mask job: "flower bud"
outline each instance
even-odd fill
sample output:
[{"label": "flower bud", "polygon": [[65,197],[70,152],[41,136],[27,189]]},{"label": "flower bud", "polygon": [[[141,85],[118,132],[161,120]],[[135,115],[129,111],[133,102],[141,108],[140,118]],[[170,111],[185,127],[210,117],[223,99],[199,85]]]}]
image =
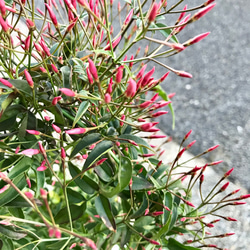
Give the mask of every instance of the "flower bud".
[{"label": "flower bud", "polygon": [[10,82],[2,78],[0,78],[0,82],[4,85],[10,88],[14,87],[13,86]]},{"label": "flower bud", "polygon": [[149,23],[150,23],[154,21],[156,17],[158,9],[158,5],[155,1],[151,9],[148,19]]},{"label": "flower bud", "polygon": [[40,153],[41,152],[37,149],[27,149],[25,150],[24,150],[20,153],[27,156],[32,156]]},{"label": "flower bud", "polygon": [[65,133],[71,135],[71,134],[76,135],[85,133],[87,130],[86,128],[73,128],[75,129],[66,130]]},{"label": "flower bud", "polygon": [[36,130],[26,130],[27,133],[34,135],[40,135],[40,132]]},{"label": "flower bud", "polygon": [[58,25],[58,24],[56,16],[52,9],[49,5],[45,3],[45,5],[49,13],[50,17],[50,18],[52,22],[57,29]]},{"label": "flower bud", "polygon": [[217,4],[215,3],[213,4],[207,5],[207,6],[196,13],[194,15],[191,19],[193,21],[195,21],[201,18],[202,17],[211,10],[212,10],[212,8]]},{"label": "flower bud", "polygon": [[98,80],[98,75],[96,67],[93,61],[89,58],[88,57],[89,66],[89,70],[91,74],[96,81]]},{"label": "flower bud", "polygon": [[65,95],[71,97],[77,96],[75,95],[77,94],[73,91],[67,88],[60,88],[59,90]]},{"label": "flower bud", "polygon": [[8,32],[9,28],[7,22],[7,20],[5,21],[0,14],[0,24],[2,28],[2,29],[6,34]]},{"label": "flower bud", "polygon": [[128,86],[125,92],[126,93],[124,93],[127,98],[131,98],[135,95],[136,91],[136,82],[131,78],[129,78],[128,82]]},{"label": "flower bud", "polygon": [[108,93],[106,93],[104,97],[105,104],[106,103],[110,103],[111,99],[111,95]]},{"label": "flower bud", "polygon": [[28,71],[27,70],[26,68],[24,71],[25,77],[30,87],[33,88],[34,87],[34,83],[32,78]]},{"label": "flower bud", "polygon": [[124,25],[127,25],[130,21],[133,15],[133,10],[135,9],[131,9],[126,18],[124,22]]}]

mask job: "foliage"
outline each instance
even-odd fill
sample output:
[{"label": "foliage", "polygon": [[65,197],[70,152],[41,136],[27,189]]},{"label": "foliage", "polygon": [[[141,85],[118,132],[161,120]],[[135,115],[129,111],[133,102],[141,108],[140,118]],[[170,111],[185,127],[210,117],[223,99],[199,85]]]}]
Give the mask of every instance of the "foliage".
[{"label": "foliage", "polygon": [[[207,222],[204,216],[211,215],[228,220],[234,219],[214,213],[224,206],[244,204],[240,201],[248,196],[230,198],[236,191],[229,194],[219,200],[214,199],[227,188],[227,183],[217,188],[232,171],[228,171],[205,197],[202,193],[202,185],[206,168],[220,162],[216,162],[187,170],[183,167],[186,163],[179,163],[182,154],[191,147],[193,142],[181,149],[172,163],[161,162],[161,146],[155,148],[149,141],[165,137],[157,133],[156,123],[147,119],[167,114],[161,108],[168,106],[174,116],[170,99],[173,95],[167,95],[162,89],[159,84],[165,80],[169,72],[165,71],[160,79],[154,79],[153,75],[156,67],[170,71],[182,77],[193,77],[189,73],[174,69],[161,62],[160,58],[175,55],[190,45],[206,37],[210,33],[205,33],[180,44],[176,36],[184,27],[196,21],[215,6],[211,0],[193,8],[175,11],[182,1],[177,2],[170,8],[165,0],[158,3],[149,1],[124,1],[123,5],[109,1],[65,1],[58,6],[54,0],[45,4],[45,12],[35,8],[34,1],[21,1],[13,2],[0,0],[0,20],[1,28],[0,57],[1,71],[0,88],[1,92],[0,101],[0,171],[0,249],[104,249],[111,249],[115,245],[123,249],[199,249],[206,246],[220,248],[206,243],[206,230],[217,221]],[[195,206],[192,202],[191,191],[194,187],[200,190],[200,203]],[[177,20],[171,27],[165,24],[166,15],[179,15]],[[138,45],[143,40],[148,40],[148,45],[142,53]],[[26,20],[27,32],[18,28],[21,20]],[[148,61],[154,62],[156,66],[145,73]],[[198,157],[213,150],[216,146],[201,153]],[[182,147],[189,137],[189,133],[183,138]],[[35,27],[39,20],[43,23],[41,28]],[[232,234],[214,235],[214,237],[226,237]],[[180,234],[186,235],[181,240],[175,237]],[[59,24],[58,18],[65,21]]]}]

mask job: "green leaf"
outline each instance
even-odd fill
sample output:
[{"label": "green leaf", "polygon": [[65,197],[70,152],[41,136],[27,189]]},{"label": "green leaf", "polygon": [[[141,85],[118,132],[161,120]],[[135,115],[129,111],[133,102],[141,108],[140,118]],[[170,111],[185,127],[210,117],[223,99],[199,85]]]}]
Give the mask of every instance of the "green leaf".
[{"label": "green leaf", "polygon": [[170,225],[172,218],[173,200],[172,195],[168,192],[166,192],[164,196],[164,201],[163,201],[165,206],[167,206],[170,210],[171,211],[166,211],[168,210],[164,209],[163,220],[163,225],[161,229],[160,229],[158,233],[155,237],[157,239],[158,239],[162,236],[165,236],[168,231],[169,231]]},{"label": "green leaf", "polygon": [[200,248],[190,247],[192,246],[186,246],[184,245],[172,238],[169,238],[168,244],[167,246],[169,250],[200,250]]},{"label": "green leaf", "polygon": [[60,70],[62,73],[63,86],[66,88],[69,88],[69,90],[71,85],[72,79],[71,80],[72,75],[72,72],[70,67],[68,66],[64,66],[60,68]]},{"label": "green leaf", "polygon": [[57,104],[58,105],[54,105],[47,107],[47,110],[51,112],[53,115],[54,113],[55,119],[55,123],[57,123],[61,125],[64,125],[65,121],[64,120],[63,111],[59,105]]},{"label": "green leaf", "polygon": [[20,160],[19,160],[17,164],[13,167],[8,175],[9,178],[12,179],[18,176],[22,173],[28,170],[31,166],[32,162],[33,162],[31,158],[25,157],[24,157]]},{"label": "green leaf", "polygon": [[138,218],[134,223],[133,228],[134,226],[134,229],[138,231],[143,233],[144,231],[148,231],[153,229],[156,226],[152,223],[156,220],[153,217],[149,216],[145,216]]},{"label": "green leaf", "polygon": [[15,217],[24,219],[24,214],[21,208],[13,207],[9,207],[8,209],[11,214]]},{"label": "green leaf", "polygon": [[[86,203],[84,203],[80,206],[78,206],[74,204],[69,206],[70,211],[71,215],[71,219],[72,221],[76,220],[81,217],[86,209]],[[70,221],[67,209],[67,207],[64,207],[58,212],[54,219],[57,224],[64,224],[69,222]]]},{"label": "green leaf", "polygon": [[116,229],[116,224],[112,213],[110,204],[109,200],[105,197],[101,195],[99,195],[95,200],[95,204],[96,210],[98,214],[104,223],[107,228],[112,231],[115,231]]},{"label": "green leaf", "polygon": [[135,142],[140,146],[142,146],[152,151],[152,149],[150,145],[143,139],[137,136],[129,134],[123,134],[119,136],[118,139],[126,139],[124,140],[119,140],[120,143],[129,143],[125,140],[131,140]]},{"label": "green leaf", "polygon": [[[166,25],[161,23],[151,23],[150,28],[161,28],[163,29],[159,30],[164,37],[169,37],[170,33],[171,35],[172,29],[168,29]],[[176,43],[180,43],[179,42],[176,36],[174,35],[172,35],[170,39],[171,40]]]},{"label": "green leaf", "polygon": [[104,154],[108,152],[113,146],[113,143],[110,141],[101,141],[103,142],[98,143],[91,152],[88,156],[88,157],[85,162],[83,168],[83,170],[85,170],[89,167]]},{"label": "green leaf", "polygon": [[129,217],[132,219],[140,216],[144,214],[146,209],[147,209],[148,205],[148,201],[146,196],[147,195],[143,194],[143,200],[140,207],[134,212],[136,213],[134,213]]},{"label": "green leaf", "polygon": [[[97,189],[98,191],[98,185],[92,180],[85,175],[84,175],[82,179],[79,177],[74,180],[74,181],[79,188],[83,191],[88,194],[93,194]],[[78,175],[81,171],[75,166],[70,162],[69,163],[69,168],[70,174],[72,177],[73,178]]]},{"label": "green leaf", "polygon": [[80,118],[81,120],[81,118],[87,110],[89,106],[90,105],[88,101],[83,101],[80,105],[77,112],[73,123],[73,128],[79,120]]},{"label": "green leaf", "polygon": [[101,140],[101,135],[98,133],[91,133],[93,134],[89,134],[82,138],[76,145],[71,153],[70,158],[74,157],[75,155],[85,148],[93,144],[94,143],[99,142],[97,141]]},{"label": "green leaf", "polygon": [[132,179],[132,190],[141,190],[150,189],[154,187],[152,184],[145,179],[141,178],[143,177],[133,176]]},{"label": "green leaf", "polygon": [[18,240],[25,237],[27,234],[22,232],[18,232],[13,229],[13,227],[1,225],[0,223],[0,233],[11,239],[16,240]]},{"label": "green leaf", "polygon": [[26,95],[30,96],[31,98],[32,94],[32,90],[30,86],[29,85],[26,80],[13,79],[9,79],[8,81],[21,92]]},{"label": "green leaf", "polygon": [[84,201],[85,201],[85,199],[79,192],[78,190],[78,192],[70,188],[67,188],[67,191],[66,189],[68,198],[70,204],[76,203],[80,203]]},{"label": "green leaf", "polygon": [[132,164],[129,158],[121,156],[120,161],[118,173],[118,183],[116,187],[109,191],[102,189],[100,191],[103,195],[109,198],[110,198],[122,191],[129,183],[132,176]]},{"label": "green leaf", "polygon": [[[18,195],[18,193],[14,188],[10,187],[6,190],[6,191],[1,194],[0,195],[0,207],[5,205],[7,203],[15,199]],[[15,185],[21,190],[27,185],[26,180],[24,176],[25,175],[20,175],[13,179],[14,186]]]},{"label": "green leaf", "polygon": [[107,182],[111,181],[112,176],[114,175],[113,172],[112,168],[111,167],[107,161],[104,162],[100,165],[95,167],[95,171],[98,176],[105,182]]},{"label": "green leaf", "polygon": [[[169,101],[168,95],[167,94],[160,85],[158,85],[154,87],[155,92],[159,94],[159,95],[164,99],[162,100]],[[171,103],[167,106],[169,106],[172,116],[172,121],[173,119],[172,126],[173,130],[175,127],[175,115],[172,103]]]}]

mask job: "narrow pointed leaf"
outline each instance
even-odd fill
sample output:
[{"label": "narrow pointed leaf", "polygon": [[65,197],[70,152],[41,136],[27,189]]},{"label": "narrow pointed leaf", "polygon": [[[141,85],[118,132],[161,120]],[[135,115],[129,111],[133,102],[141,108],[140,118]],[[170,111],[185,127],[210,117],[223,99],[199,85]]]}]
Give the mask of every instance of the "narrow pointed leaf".
[{"label": "narrow pointed leaf", "polygon": [[184,245],[172,238],[170,238],[168,242],[168,245],[167,246],[169,250],[201,250],[198,248],[193,247],[189,246],[186,246]]},{"label": "narrow pointed leaf", "polygon": [[[0,195],[0,207],[5,205],[7,203],[15,199],[18,195],[17,191],[13,188],[11,187],[6,190],[6,191],[1,194]],[[17,176],[19,177],[14,178],[13,183],[21,190],[27,185],[25,177],[22,175]]]},{"label": "narrow pointed leaf", "polygon": [[108,152],[113,146],[113,143],[110,141],[103,141],[99,143],[98,143],[91,152],[85,162],[84,167],[83,165],[83,170],[85,170],[89,167],[104,154]]},{"label": "narrow pointed leaf", "polygon": [[[80,206],[74,205],[74,204],[69,206],[70,211],[71,215],[71,219],[72,221],[76,220],[82,216],[86,208],[86,203],[84,203]],[[67,209],[67,207],[64,207],[58,212],[54,219],[57,224],[62,224],[69,223],[70,220],[69,217]]]},{"label": "narrow pointed leaf", "polygon": [[91,133],[93,134],[89,134],[84,137],[77,143],[72,152],[70,156],[70,158],[74,157],[75,155],[88,146],[92,145],[94,143],[99,142],[97,141],[101,140],[101,135],[98,133]]},{"label": "narrow pointed leaf", "polygon": [[[97,189],[98,191],[98,186],[96,182],[93,181],[93,180],[86,176],[83,176],[83,178],[77,177],[74,181],[79,188],[83,191],[88,194],[93,194]],[[80,170],[70,162],[69,163],[69,168],[70,174],[72,177],[73,178],[80,173]]]},{"label": "narrow pointed leaf", "polygon": [[84,114],[87,110],[89,106],[90,105],[88,101],[83,101],[80,105],[75,117],[73,124],[73,128],[76,124]]},{"label": "narrow pointed leaf", "polygon": [[95,200],[95,204],[96,210],[98,214],[104,223],[107,228],[112,231],[116,231],[116,224],[111,210],[111,206],[109,200],[105,197],[101,195],[99,195]]},{"label": "narrow pointed leaf", "polygon": [[24,238],[27,234],[22,232],[18,232],[13,229],[13,227],[8,226],[0,225],[0,233],[11,239],[16,240],[18,240]]}]

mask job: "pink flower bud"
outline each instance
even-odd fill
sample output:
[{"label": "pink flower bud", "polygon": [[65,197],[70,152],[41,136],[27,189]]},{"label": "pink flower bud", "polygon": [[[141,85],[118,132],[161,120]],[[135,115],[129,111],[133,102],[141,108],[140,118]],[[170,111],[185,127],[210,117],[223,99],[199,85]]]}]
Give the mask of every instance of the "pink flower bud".
[{"label": "pink flower bud", "polygon": [[29,178],[27,176],[26,181],[26,182],[29,188],[31,188],[31,182]]},{"label": "pink flower bud", "polygon": [[138,128],[141,128],[139,129],[146,132],[154,126],[158,124],[158,122],[153,122],[155,123],[146,123],[142,125]]},{"label": "pink flower bud", "polygon": [[115,79],[116,83],[120,83],[122,79],[123,75],[123,68],[125,67],[121,66],[117,69],[116,77],[116,81]]},{"label": "pink flower bud", "polygon": [[151,9],[148,19],[149,23],[150,23],[154,21],[156,17],[158,9],[158,5],[155,1]]},{"label": "pink flower bud", "polygon": [[[121,39],[121,36],[119,36],[112,44],[112,48],[114,49],[119,43]],[[106,50],[110,50],[111,49],[109,44],[105,49]]]},{"label": "pink flower bud", "polygon": [[86,71],[89,83],[92,85],[94,83],[93,78],[88,67],[87,66]]},{"label": "pink flower bud", "polygon": [[160,131],[160,129],[155,128],[151,128],[146,131],[147,132],[152,132],[152,133]]},{"label": "pink flower bud", "polygon": [[142,154],[141,157],[150,157],[155,156],[155,154]]},{"label": "pink flower bud", "polygon": [[[129,65],[130,70],[131,69],[133,65],[133,62],[130,62]],[[135,58],[133,57],[135,56],[131,55],[130,59],[131,61]]]},{"label": "pink flower bud", "polygon": [[223,162],[223,160],[218,161],[212,162],[207,164],[208,166],[212,166],[217,165]]},{"label": "pink flower bud", "polygon": [[97,166],[100,165],[108,159],[106,158],[102,158],[104,159],[99,159],[101,160],[97,161],[95,165]]},{"label": "pink flower bud", "polygon": [[211,10],[212,10],[212,8],[217,4],[215,3],[213,4],[207,5],[207,6],[196,13],[194,15],[191,19],[193,21],[195,21],[201,18],[202,17]]},{"label": "pink flower bud", "polygon": [[[64,0],[65,4],[67,5],[68,9],[74,12],[76,11],[73,5],[70,0]],[[79,1],[78,0],[78,2],[79,2]]]},{"label": "pink flower bud", "polygon": [[26,129],[27,133],[34,135],[40,135],[40,132],[36,130],[27,130]]},{"label": "pink flower bud", "polygon": [[136,76],[136,79],[140,79],[143,75],[146,69],[147,65],[146,63],[140,70]]},{"label": "pink flower bud", "polygon": [[145,87],[148,83],[150,78],[153,74],[155,70],[155,67],[154,67],[148,72],[147,72],[143,78],[141,85],[143,87]]},{"label": "pink flower bud", "polygon": [[193,141],[186,146],[186,149],[189,149],[190,148],[195,144],[196,140]]},{"label": "pink flower bud", "polygon": [[51,54],[48,48],[43,40],[40,40],[39,43],[46,55],[49,57],[51,56]]},{"label": "pink flower bud", "polygon": [[78,244],[74,243],[69,247],[69,249],[73,249],[75,246],[76,248],[76,245]]},{"label": "pink flower bud", "polygon": [[7,185],[3,186],[0,190],[0,194],[4,193],[10,186],[8,183]]},{"label": "pink flower bud", "polygon": [[8,22],[4,20],[0,14],[0,24],[2,28],[2,29],[6,34],[8,32],[9,28],[7,23]]},{"label": "pink flower bud", "polygon": [[192,207],[195,207],[195,205],[190,202],[185,200],[184,202],[188,205]]},{"label": "pink flower bud", "polygon": [[153,216],[158,216],[163,214],[163,211],[155,211],[157,212],[153,212],[152,215]]},{"label": "pink flower bud", "polygon": [[150,139],[158,139],[165,138],[168,136],[164,135],[151,135],[147,137]]},{"label": "pink flower bud", "polygon": [[58,133],[59,133],[60,135],[61,131],[60,127],[56,126],[58,125],[52,124],[53,129]]},{"label": "pink flower bud", "polygon": [[8,6],[6,6],[6,10],[10,11],[8,12],[16,13],[16,10],[14,5],[13,3],[13,8],[12,8]]},{"label": "pink flower bud", "polygon": [[231,175],[232,171],[233,173],[234,168],[231,169],[224,174],[225,179],[226,178]]},{"label": "pink flower bud", "polygon": [[59,71],[55,65],[51,63],[51,67],[54,73],[55,72],[56,74],[59,73]]},{"label": "pink flower bud", "polygon": [[38,8],[35,9],[43,16],[45,16],[45,13],[41,10]]},{"label": "pink flower bud", "polygon": [[104,97],[105,99],[104,98],[105,103],[110,103],[111,99],[111,97],[109,93],[106,93]]},{"label": "pink flower bud", "polygon": [[5,1],[4,0],[0,0],[0,11],[2,15],[3,18],[7,17],[6,16],[6,10]]},{"label": "pink flower bud", "polygon": [[70,135],[73,134],[73,135],[76,134],[77,135],[78,134],[82,134],[86,132],[88,130],[85,128],[73,128],[75,129],[66,130],[65,133]]},{"label": "pink flower bud", "polygon": [[61,238],[61,233],[59,229],[56,229],[55,232],[55,237],[57,238]]},{"label": "pink flower bud", "polygon": [[123,114],[121,117],[122,122],[121,120],[120,123],[121,128],[122,127],[124,123],[122,121],[126,120],[125,119],[125,115]]},{"label": "pink flower bud", "polygon": [[245,202],[240,202],[236,201],[232,203],[234,204],[232,205],[243,205],[247,203]]},{"label": "pink flower bud", "polygon": [[178,153],[177,158],[177,159],[181,159],[180,158],[184,152],[185,152],[186,148],[184,148]]},{"label": "pink flower bud", "polygon": [[40,153],[41,152],[37,149],[27,149],[25,150],[24,150],[20,153],[27,156],[32,156]]},{"label": "pink flower bud", "polygon": [[185,135],[184,140],[187,140],[190,135],[192,132],[192,130],[191,130]]},{"label": "pink flower bud", "polygon": [[52,101],[52,104],[53,106],[57,104],[57,102],[61,100],[62,98],[59,96],[55,97],[54,97]]},{"label": "pink flower bud", "polygon": [[18,146],[15,151],[15,154],[19,154],[18,153],[20,149],[20,147]]},{"label": "pink flower bud", "polygon": [[140,108],[144,109],[152,104],[152,101],[150,100],[145,102],[144,102],[139,105]]},{"label": "pink flower bud", "polygon": [[250,194],[245,194],[247,195],[242,195],[238,198],[241,199],[245,199],[250,198]]},{"label": "pink flower bud", "polygon": [[179,76],[188,78],[192,78],[193,77],[190,73],[183,71],[174,71],[174,73],[175,73]]},{"label": "pink flower bud", "polygon": [[133,10],[135,9],[131,9],[126,18],[124,22],[124,25],[127,25],[130,21],[133,15]]},{"label": "pink flower bud", "polygon": [[156,245],[160,245],[160,243],[156,241],[150,239],[149,242],[152,244]]},{"label": "pink flower bud", "polygon": [[168,105],[172,102],[170,101],[161,101],[155,104],[151,107],[152,110],[159,109]]},{"label": "pink flower bud", "polygon": [[55,234],[55,229],[53,228],[49,228],[48,233],[49,233],[49,237],[53,237]]},{"label": "pink flower bud", "polygon": [[144,215],[147,215],[149,213],[149,209],[148,207],[145,211]]},{"label": "pink flower bud", "polygon": [[43,190],[45,189],[40,188],[40,194],[42,198],[43,199],[47,199],[47,191]]},{"label": "pink flower bud", "polygon": [[26,19],[26,24],[29,30],[31,30],[35,28],[35,25],[33,21],[29,19]]},{"label": "pink flower bud", "polygon": [[131,78],[129,78],[128,82],[128,86],[125,92],[126,93],[124,93],[127,98],[131,98],[135,95],[136,91],[136,82]]},{"label": "pink flower bud", "polygon": [[[2,78],[0,78],[0,82],[4,85],[10,88],[14,87],[13,86],[10,82]],[[1,17],[1,16],[0,15],[0,17]]]},{"label": "pink flower bud", "polygon": [[76,18],[74,18],[67,28],[67,32],[70,32],[73,28],[77,22],[78,18],[77,16]]},{"label": "pink flower bud", "polygon": [[98,75],[96,67],[93,61],[89,58],[88,57],[89,66],[89,70],[91,74],[96,81],[98,80]]},{"label": "pink flower bud", "polygon": [[187,9],[187,5],[185,5],[183,9],[183,12],[182,12],[177,20],[177,23],[179,23],[181,19],[185,16],[185,10]]},{"label": "pink flower bud", "polygon": [[25,77],[30,87],[33,88],[34,87],[34,83],[32,78],[28,71],[27,70],[26,68],[24,71]]},{"label": "pink flower bud", "polygon": [[169,94],[168,95],[169,100],[170,99],[174,97],[176,94],[177,93],[171,93]]},{"label": "pink flower bud", "polygon": [[150,116],[154,118],[157,117],[164,115],[168,113],[168,111],[159,111],[155,113]]},{"label": "pink flower bud", "polygon": [[129,143],[135,146],[138,146],[138,144],[132,140],[128,140]]},{"label": "pink flower bud", "polygon": [[207,149],[207,152],[210,152],[214,150],[218,147],[220,146],[218,145],[214,145],[216,146],[210,147],[211,148]]},{"label": "pink flower bud", "polygon": [[146,120],[141,118],[138,118],[137,121],[140,122],[146,122]]},{"label": "pink flower bud", "polygon": [[34,196],[33,195],[31,192],[24,192],[25,196],[30,199],[33,199]]},{"label": "pink flower bud", "polygon": [[230,183],[229,182],[225,183],[220,189],[219,192],[225,191],[226,190]]},{"label": "pink flower bud", "polygon": [[200,41],[206,37],[211,33],[209,32],[205,32],[207,33],[203,33],[197,36],[195,36],[195,37],[191,39],[186,42],[185,43],[185,44],[190,45],[191,45]]},{"label": "pink flower bud", "polygon": [[209,0],[203,4],[205,5],[203,6],[206,6],[215,1],[216,0]]},{"label": "pink flower bud", "polygon": [[40,152],[41,153],[44,155],[46,155],[46,152],[41,142],[39,140],[38,144]]},{"label": "pink flower bud", "polygon": [[237,219],[230,217],[225,217],[226,220],[231,221],[237,221]]},{"label": "pink flower bud", "polygon": [[73,91],[67,88],[60,88],[59,90],[65,95],[71,97],[77,96],[75,95],[77,94]]},{"label": "pink flower bud", "polygon": [[46,170],[47,168],[45,165],[45,161],[43,161],[41,165],[42,166],[39,166],[36,170],[40,172],[42,172]]}]

